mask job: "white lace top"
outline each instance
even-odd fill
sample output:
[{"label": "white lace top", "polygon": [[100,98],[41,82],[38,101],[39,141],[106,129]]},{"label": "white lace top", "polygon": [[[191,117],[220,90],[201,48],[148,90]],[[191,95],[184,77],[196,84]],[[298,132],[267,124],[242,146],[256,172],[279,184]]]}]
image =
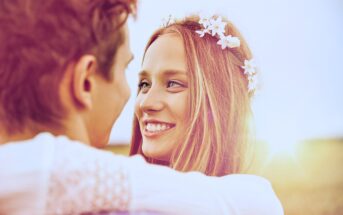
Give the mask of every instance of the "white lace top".
[{"label": "white lace top", "polygon": [[156,166],[148,164],[139,156],[129,158],[95,149],[64,137],[55,137],[48,133],[42,133],[31,140],[4,144],[0,146],[0,214],[77,214],[90,212],[117,211],[142,212],[151,212],[163,214],[269,214],[277,215],[283,214],[281,205],[274,193],[268,181],[257,176],[241,175],[232,175],[220,178],[207,177],[199,173],[179,173],[163,166]]},{"label": "white lace top", "polygon": [[49,186],[47,207],[47,211],[57,214],[72,213],[79,213],[81,208],[85,211],[118,210],[128,210],[130,199],[129,181],[127,171],[121,164],[125,158],[96,150],[88,150],[89,148],[79,144],[71,144],[65,139],[59,143],[55,150],[55,155],[52,164],[52,169]]}]

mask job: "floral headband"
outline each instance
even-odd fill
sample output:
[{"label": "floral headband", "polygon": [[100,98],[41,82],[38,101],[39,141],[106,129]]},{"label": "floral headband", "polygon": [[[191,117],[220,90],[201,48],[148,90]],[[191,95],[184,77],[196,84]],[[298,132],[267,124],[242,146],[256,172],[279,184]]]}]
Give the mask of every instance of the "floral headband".
[{"label": "floral headband", "polygon": [[[211,17],[201,17],[199,21],[199,22],[203,27],[203,29],[195,31],[198,33],[200,37],[204,37],[206,33],[207,34],[211,34],[209,35],[214,36],[218,35],[219,37],[217,44],[220,45],[223,50],[227,48],[235,48],[240,46],[240,40],[238,37],[234,37],[231,35],[224,35],[226,23],[222,21],[222,18],[220,17],[215,18]],[[248,91],[251,92],[255,91],[255,90],[257,86],[257,79],[256,75],[257,73],[255,64],[253,59],[247,60],[248,59],[244,60],[244,66],[240,66],[244,69],[244,74],[245,74],[248,80]]]},{"label": "floral headband", "polygon": [[[200,37],[204,37],[207,33],[208,34],[214,37],[219,37],[217,44],[220,45],[223,50],[227,48],[235,48],[240,46],[240,39],[231,35],[225,35],[225,29],[226,23],[222,21],[222,19],[220,16],[216,18],[212,17],[200,17],[199,23],[204,27],[200,30],[195,31]],[[252,93],[256,90],[257,86],[257,73],[256,66],[253,59],[249,59],[244,60],[244,66],[241,66],[241,68],[244,69],[244,73],[248,80],[248,92]],[[175,23],[175,19],[173,19],[170,15],[164,22],[163,26],[166,27],[170,25]]]}]

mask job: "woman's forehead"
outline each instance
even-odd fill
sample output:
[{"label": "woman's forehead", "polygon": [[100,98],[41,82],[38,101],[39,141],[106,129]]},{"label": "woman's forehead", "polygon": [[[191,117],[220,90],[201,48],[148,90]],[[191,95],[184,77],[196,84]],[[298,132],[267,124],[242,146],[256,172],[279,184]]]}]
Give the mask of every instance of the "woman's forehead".
[{"label": "woman's forehead", "polygon": [[166,34],[159,37],[153,42],[147,50],[142,64],[142,71],[150,72],[159,71],[186,71],[186,57],[183,42],[181,37],[174,33],[175,34]]}]

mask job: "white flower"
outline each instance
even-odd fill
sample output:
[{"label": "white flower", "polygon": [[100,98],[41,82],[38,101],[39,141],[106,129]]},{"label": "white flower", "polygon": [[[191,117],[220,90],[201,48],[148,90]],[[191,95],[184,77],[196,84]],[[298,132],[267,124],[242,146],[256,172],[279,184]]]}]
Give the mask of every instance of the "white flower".
[{"label": "white flower", "polygon": [[231,48],[239,47],[240,45],[240,41],[238,37],[232,37],[230,34],[229,36],[228,43],[228,47]]},{"label": "white flower", "polygon": [[197,33],[201,36],[199,37],[205,37],[203,36],[207,33],[211,33],[209,31],[209,29],[205,28],[206,29],[198,30],[195,32]]},{"label": "white flower", "polygon": [[256,90],[258,84],[258,80],[256,76],[255,75],[253,76],[249,76],[248,79],[248,83],[249,81],[248,86],[248,91],[251,92]]},{"label": "white flower", "polygon": [[256,66],[253,59],[249,60],[245,60],[244,62],[244,66],[241,67],[244,69],[244,73],[246,76],[248,80],[248,91],[250,92],[255,91],[257,86],[258,82],[256,74]]},{"label": "white flower", "polygon": [[210,20],[212,19],[211,16],[202,16],[204,17],[200,17],[199,24],[202,24],[204,28],[207,28],[210,24]]},{"label": "white flower", "polygon": [[249,60],[245,60],[244,62],[244,66],[241,67],[244,69],[244,74],[245,74],[249,76],[254,75],[256,72],[256,67],[253,59]]},{"label": "white flower", "polygon": [[232,48],[238,47],[240,46],[240,42],[239,38],[235,37],[233,37],[230,35],[226,36],[221,36],[219,42],[218,40],[217,44],[221,45],[221,48],[224,49],[227,47]]},{"label": "white flower", "polygon": [[208,27],[208,29],[212,32],[212,36],[215,36],[217,34],[220,36],[224,34],[225,30],[225,27],[226,23],[222,21],[222,19],[223,18],[219,17],[216,19],[210,19],[210,23]]}]

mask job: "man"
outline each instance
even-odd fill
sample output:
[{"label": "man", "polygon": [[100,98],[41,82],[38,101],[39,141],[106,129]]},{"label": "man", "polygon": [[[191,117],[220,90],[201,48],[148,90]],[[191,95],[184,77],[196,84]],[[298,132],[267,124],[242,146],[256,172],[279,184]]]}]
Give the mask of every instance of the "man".
[{"label": "man", "polygon": [[[278,214],[283,213],[280,204],[268,182],[255,176],[229,176],[222,178],[211,178],[198,173],[179,173],[164,167],[150,165],[145,163],[142,158],[128,158],[110,154],[87,146],[101,147],[107,144],[111,128],[124,106],[129,96],[129,90],[125,77],[125,70],[132,57],[129,46],[126,20],[136,7],[133,0],[0,0],[0,164],[0,214],[75,214],[87,212],[112,211],[143,211],[176,214],[263,214]],[[252,196],[257,193],[265,197],[256,199]]]}]

